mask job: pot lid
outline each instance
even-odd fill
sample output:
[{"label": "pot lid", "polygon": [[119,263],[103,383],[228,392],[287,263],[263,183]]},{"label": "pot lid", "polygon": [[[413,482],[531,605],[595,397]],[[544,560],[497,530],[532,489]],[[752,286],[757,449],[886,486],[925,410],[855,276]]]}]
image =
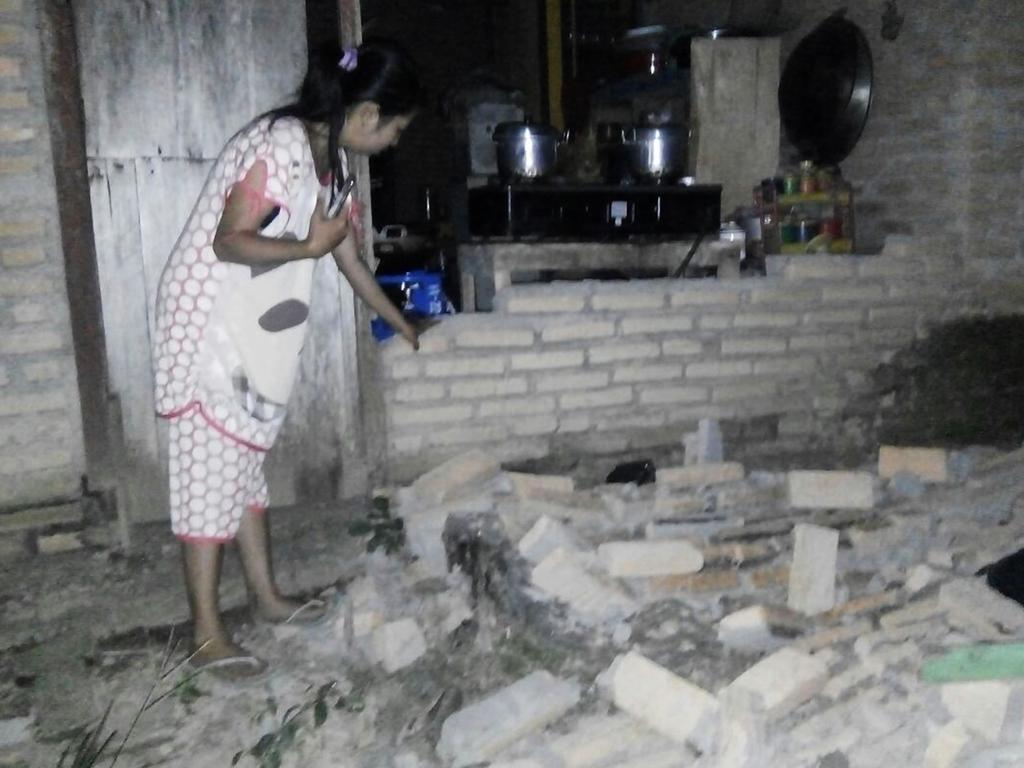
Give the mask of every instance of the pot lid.
[{"label": "pot lid", "polygon": [[516,121],[502,122],[495,126],[492,136],[495,142],[509,137],[530,135],[536,137],[548,137],[555,138],[559,136],[558,132],[552,125],[527,120],[525,121]]},{"label": "pot lid", "polygon": [[780,116],[788,139],[800,152],[802,156],[823,164],[836,164],[847,157],[860,137],[867,120],[871,97],[873,65],[869,45],[861,29],[839,13],[828,17],[799,43],[787,60],[780,80],[779,93]]}]

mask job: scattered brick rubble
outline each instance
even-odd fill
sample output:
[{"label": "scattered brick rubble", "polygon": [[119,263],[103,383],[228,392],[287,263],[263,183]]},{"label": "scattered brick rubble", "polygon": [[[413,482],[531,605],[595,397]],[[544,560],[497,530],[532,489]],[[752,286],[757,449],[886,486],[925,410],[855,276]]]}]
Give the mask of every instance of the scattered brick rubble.
[{"label": "scattered brick rubble", "polygon": [[[957,768],[1024,764],[1024,677],[973,678],[950,661],[928,668],[956,649],[1024,641],[1024,608],[989,588],[976,570],[1017,550],[1024,539],[1024,449],[1010,453],[884,447],[876,470],[763,472],[725,461],[713,424],[686,439],[700,459],[657,471],[655,483],[577,488],[572,478],[504,471],[495,458],[477,451],[454,458],[391,495],[393,510],[406,521],[407,557],[372,556],[343,588],[342,608],[329,625],[312,632],[277,626],[272,641],[287,648],[290,677],[269,687],[277,700],[301,696],[316,682],[315,672],[340,663],[347,671],[339,692],[364,691],[368,701],[352,714],[340,714],[304,742],[296,766],[340,766],[547,768],[766,768],[872,768],[887,765]],[[242,696],[221,692],[205,705],[210,729],[227,727],[218,707],[241,706]],[[30,719],[0,721],[0,749],[30,737]],[[514,668],[495,673],[493,662],[513,641],[525,644]],[[261,733],[255,728],[237,738],[255,744]],[[222,763],[191,759],[193,768]]]}]

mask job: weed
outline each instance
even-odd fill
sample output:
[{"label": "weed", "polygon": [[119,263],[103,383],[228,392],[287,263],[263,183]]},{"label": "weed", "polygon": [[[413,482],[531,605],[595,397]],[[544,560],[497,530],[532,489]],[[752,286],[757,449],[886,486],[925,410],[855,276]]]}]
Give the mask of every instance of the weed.
[{"label": "weed", "polygon": [[378,496],[373,499],[373,505],[371,510],[365,518],[353,521],[348,527],[349,534],[353,536],[370,536],[367,542],[367,552],[373,552],[379,548],[383,548],[386,554],[393,554],[402,548],[405,542],[404,521],[398,517],[392,517],[390,510],[390,500],[384,496]]},{"label": "weed", "polygon": [[[312,726],[314,730],[322,726],[326,720],[331,709],[327,700],[337,684],[332,681],[318,687],[315,694],[311,700],[291,707],[285,712],[276,728],[262,735],[255,745],[249,749],[236,752],[230,765],[235,766],[247,755],[253,757],[260,768],[279,768],[287,751],[295,745],[303,728],[308,728],[309,722],[303,716],[312,711]],[[266,711],[273,717],[277,716],[278,708],[276,700],[268,697]],[[336,702],[334,709],[344,708],[345,697],[341,696]]]}]

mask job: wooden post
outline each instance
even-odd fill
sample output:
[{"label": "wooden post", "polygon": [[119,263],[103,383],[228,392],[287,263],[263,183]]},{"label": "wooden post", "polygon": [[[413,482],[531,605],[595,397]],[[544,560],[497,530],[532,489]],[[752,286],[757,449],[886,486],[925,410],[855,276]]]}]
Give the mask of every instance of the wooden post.
[{"label": "wooden post", "polygon": [[560,129],[564,128],[564,117],[562,101],[563,73],[562,64],[563,53],[562,48],[562,31],[561,0],[546,0],[546,28],[547,52],[548,122]]},{"label": "wooden post", "polygon": [[[370,331],[371,311],[357,300],[351,288],[343,278],[341,283],[341,319],[345,361],[342,373],[347,379],[344,387],[346,412],[342,421],[350,427],[342,436],[342,462],[339,492],[340,498],[350,498],[366,494],[382,478],[386,460],[386,412],[378,381],[378,363],[377,344]],[[373,225],[370,192],[369,160],[366,156],[352,155],[350,159],[350,169],[357,177],[356,195],[364,209],[364,229],[366,235],[360,255],[372,270],[375,265],[373,250]],[[339,0],[340,38],[343,46],[357,46],[362,40],[361,8],[359,0]]]}]

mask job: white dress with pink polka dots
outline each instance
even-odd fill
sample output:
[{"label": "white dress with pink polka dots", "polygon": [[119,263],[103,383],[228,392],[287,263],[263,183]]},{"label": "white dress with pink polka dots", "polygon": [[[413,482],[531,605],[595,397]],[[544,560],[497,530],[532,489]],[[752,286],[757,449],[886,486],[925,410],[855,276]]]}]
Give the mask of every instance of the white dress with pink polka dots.
[{"label": "white dress with pink polka dots", "polygon": [[262,472],[262,456],[272,446],[283,420],[304,339],[315,263],[312,258],[254,267],[218,261],[211,245],[230,190],[259,161],[268,169],[265,196],[275,207],[262,223],[259,232],[266,237],[304,239],[321,190],[305,131],[298,119],[259,119],[243,129],[227,143],[212,171],[161,276],[157,299],[154,356],[157,414],[171,421],[169,465],[172,529],[180,538],[221,541],[233,538],[244,508],[258,509],[266,506],[266,484]]},{"label": "white dress with pink polka dots", "polygon": [[314,260],[307,259],[257,267],[221,262],[214,253],[212,243],[229,191],[258,160],[264,162],[268,171],[266,194],[277,210],[265,220],[259,233],[267,237],[305,239],[320,190],[304,128],[297,119],[281,118],[271,126],[267,117],[250,124],[229,141],[217,161],[162,274],[157,300],[155,357],[157,414],[168,418],[198,407],[212,424],[239,441],[264,450],[269,449],[279,430],[296,372],[306,328]]}]

